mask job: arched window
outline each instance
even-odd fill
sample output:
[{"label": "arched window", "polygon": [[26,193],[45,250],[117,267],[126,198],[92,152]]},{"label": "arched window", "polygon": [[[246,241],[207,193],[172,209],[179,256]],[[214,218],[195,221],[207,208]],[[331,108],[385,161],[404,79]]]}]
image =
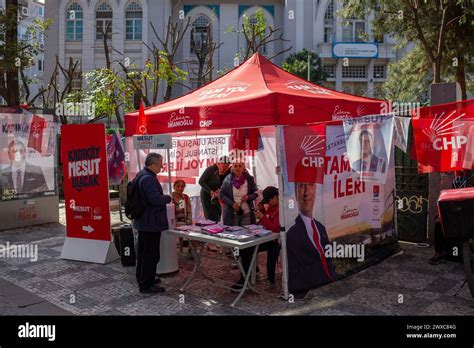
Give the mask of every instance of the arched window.
[{"label": "arched window", "polygon": [[126,40],[142,40],[142,18],[143,14],[141,5],[136,2],[132,2],[127,6],[126,11]]},{"label": "arched window", "polygon": [[73,3],[66,9],[66,41],[82,41],[83,35],[83,11],[81,6],[77,3]]},{"label": "arched window", "polygon": [[[210,22],[209,18],[208,17],[203,15],[199,15],[193,22],[192,25],[194,40],[195,45],[199,47],[204,43],[202,42],[207,41],[208,37],[208,26]],[[191,53],[195,53],[194,48],[192,44],[193,37],[191,37],[191,41],[190,45],[191,49]]]},{"label": "arched window", "polygon": [[100,41],[103,37],[104,32],[110,39],[112,32],[112,20],[113,16],[112,9],[109,4],[103,2],[99,4],[96,10],[96,39]]}]

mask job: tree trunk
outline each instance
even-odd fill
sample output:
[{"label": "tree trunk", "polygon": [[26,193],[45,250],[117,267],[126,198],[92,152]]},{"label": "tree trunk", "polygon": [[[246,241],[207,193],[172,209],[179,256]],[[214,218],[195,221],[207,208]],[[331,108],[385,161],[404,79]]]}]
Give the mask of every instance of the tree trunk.
[{"label": "tree trunk", "polygon": [[198,75],[197,88],[199,88],[204,84],[203,67],[204,62],[199,61]]},{"label": "tree trunk", "polygon": [[433,83],[441,83],[441,62],[439,59],[435,59],[437,60],[433,63]]},{"label": "tree trunk", "polygon": [[172,88],[172,84],[171,86],[168,82],[167,86],[166,91],[164,98],[164,101],[169,101],[171,98]]},{"label": "tree trunk", "polygon": [[461,96],[462,100],[466,100],[467,98],[467,92],[465,74],[465,59],[463,55],[458,56],[458,65],[456,68],[456,80],[459,84],[461,89]]},{"label": "tree trunk", "polygon": [[118,106],[116,106],[115,109],[115,113],[117,121],[119,128],[124,128],[123,126],[123,122],[121,118],[120,112]]},{"label": "tree trunk", "polygon": [[[6,89],[6,100],[7,106],[18,106],[20,102],[19,68],[14,63],[13,68],[7,70],[6,73],[5,87]],[[6,31],[5,36],[5,56],[4,58],[6,62],[16,62],[17,57],[16,57],[18,41],[18,21],[15,21],[10,30]],[[8,10],[9,6],[14,6],[18,9],[18,0],[6,0],[6,9]]]}]

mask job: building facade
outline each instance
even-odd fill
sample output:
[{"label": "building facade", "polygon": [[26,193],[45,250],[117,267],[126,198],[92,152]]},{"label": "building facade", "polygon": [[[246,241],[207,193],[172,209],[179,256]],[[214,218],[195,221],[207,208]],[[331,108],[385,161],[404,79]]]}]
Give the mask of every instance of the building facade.
[{"label": "building facade", "polygon": [[181,68],[190,72],[186,86],[176,85],[173,90],[173,98],[196,87],[196,79],[188,62],[196,60],[191,43],[191,27],[197,33],[202,32],[209,23],[213,41],[222,44],[213,57],[213,78],[239,64],[238,53],[246,48],[246,42],[242,34],[235,31],[242,27],[245,16],[252,17],[258,9],[262,9],[270,26],[281,29],[278,34],[282,33],[287,42],[276,40],[261,48],[262,53],[269,57],[291,47],[289,51],[274,58],[275,64],[281,64],[286,57],[304,48],[317,52],[322,59],[327,78],[325,86],[349,93],[375,97],[380,96],[380,88],[387,76],[387,67],[390,62],[401,58],[405,52],[395,49],[395,42],[388,37],[374,38],[371,33],[370,18],[359,19],[344,23],[336,14],[342,3],[338,0],[290,0],[282,1],[270,0],[248,1],[225,0],[212,2],[199,0],[48,0],[46,4],[46,16],[54,21],[47,37],[46,52],[45,82],[52,73],[56,54],[64,66],[71,57],[81,63],[73,84],[74,89],[80,89],[84,83],[80,74],[106,65],[100,29],[111,23],[112,62],[127,60],[142,69],[149,56],[147,45],[161,47],[153,32],[164,38],[169,17],[173,22],[184,24],[190,19],[190,28],[185,34],[176,56],[176,62],[182,62]]},{"label": "building facade", "polygon": [[[44,61],[44,56],[45,40],[43,35],[34,38],[28,36],[27,29],[36,19],[43,20],[45,13],[45,0],[19,0],[18,2],[19,6],[18,39],[27,42],[31,42],[33,39],[40,43],[40,50],[37,56],[33,58],[32,65],[24,71],[26,77],[30,82],[28,85],[31,97],[35,96],[39,91],[43,83],[43,75],[45,66]],[[5,8],[6,0],[0,0],[0,8]],[[22,92],[24,96],[24,89]]]}]

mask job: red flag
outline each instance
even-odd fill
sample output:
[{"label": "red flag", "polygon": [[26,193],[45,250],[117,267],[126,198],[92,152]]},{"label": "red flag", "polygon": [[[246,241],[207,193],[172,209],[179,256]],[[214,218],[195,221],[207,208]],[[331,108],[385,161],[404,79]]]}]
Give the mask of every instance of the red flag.
[{"label": "red flag", "polygon": [[33,115],[30,127],[29,138],[28,143],[28,147],[32,148],[41,153],[42,151],[42,146],[43,132],[46,126],[46,120],[43,118],[36,115]]},{"label": "red flag", "polygon": [[147,134],[147,120],[145,115],[145,111],[143,105],[142,100],[140,100],[139,114],[138,117],[136,130],[136,134]]},{"label": "red flag", "polygon": [[464,101],[433,106],[420,109],[419,115],[413,117],[413,121],[414,137],[416,149],[416,156],[419,163],[419,173],[440,172],[446,172],[455,170],[468,169],[474,168],[474,100]]},{"label": "red flag", "polygon": [[255,151],[259,150],[259,140],[260,134],[258,128],[251,128],[249,129],[234,129],[231,131],[231,135],[229,143],[229,151],[234,150],[244,150],[248,151],[253,155]]}]

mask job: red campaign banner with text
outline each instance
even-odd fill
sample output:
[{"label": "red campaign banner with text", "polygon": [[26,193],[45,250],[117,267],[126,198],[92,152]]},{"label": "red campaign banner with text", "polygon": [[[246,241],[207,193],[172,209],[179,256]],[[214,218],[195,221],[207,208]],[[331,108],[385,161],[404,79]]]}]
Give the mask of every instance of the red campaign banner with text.
[{"label": "red campaign banner with text", "polygon": [[326,146],[325,124],[320,124],[309,126],[289,126],[284,128],[285,146],[288,182],[314,183],[322,184],[324,179],[324,170]]},{"label": "red campaign banner with text", "polygon": [[28,147],[32,148],[34,149],[40,153],[42,152],[42,147],[43,133],[47,123],[45,119],[39,116],[35,115],[34,114],[31,121],[30,130],[28,143]]},{"label": "red campaign banner with text", "polygon": [[61,160],[63,168],[65,204],[66,210],[67,237],[107,241],[111,240],[110,224],[107,159],[105,124],[90,124],[86,125],[61,125]]},{"label": "red campaign banner with text", "polygon": [[413,124],[415,145],[416,145],[416,156],[418,163],[418,169],[419,173],[441,172],[447,172],[455,170],[470,169],[474,169],[474,100],[469,100],[460,102],[438,105],[419,109],[419,116],[414,116],[412,120]]}]

